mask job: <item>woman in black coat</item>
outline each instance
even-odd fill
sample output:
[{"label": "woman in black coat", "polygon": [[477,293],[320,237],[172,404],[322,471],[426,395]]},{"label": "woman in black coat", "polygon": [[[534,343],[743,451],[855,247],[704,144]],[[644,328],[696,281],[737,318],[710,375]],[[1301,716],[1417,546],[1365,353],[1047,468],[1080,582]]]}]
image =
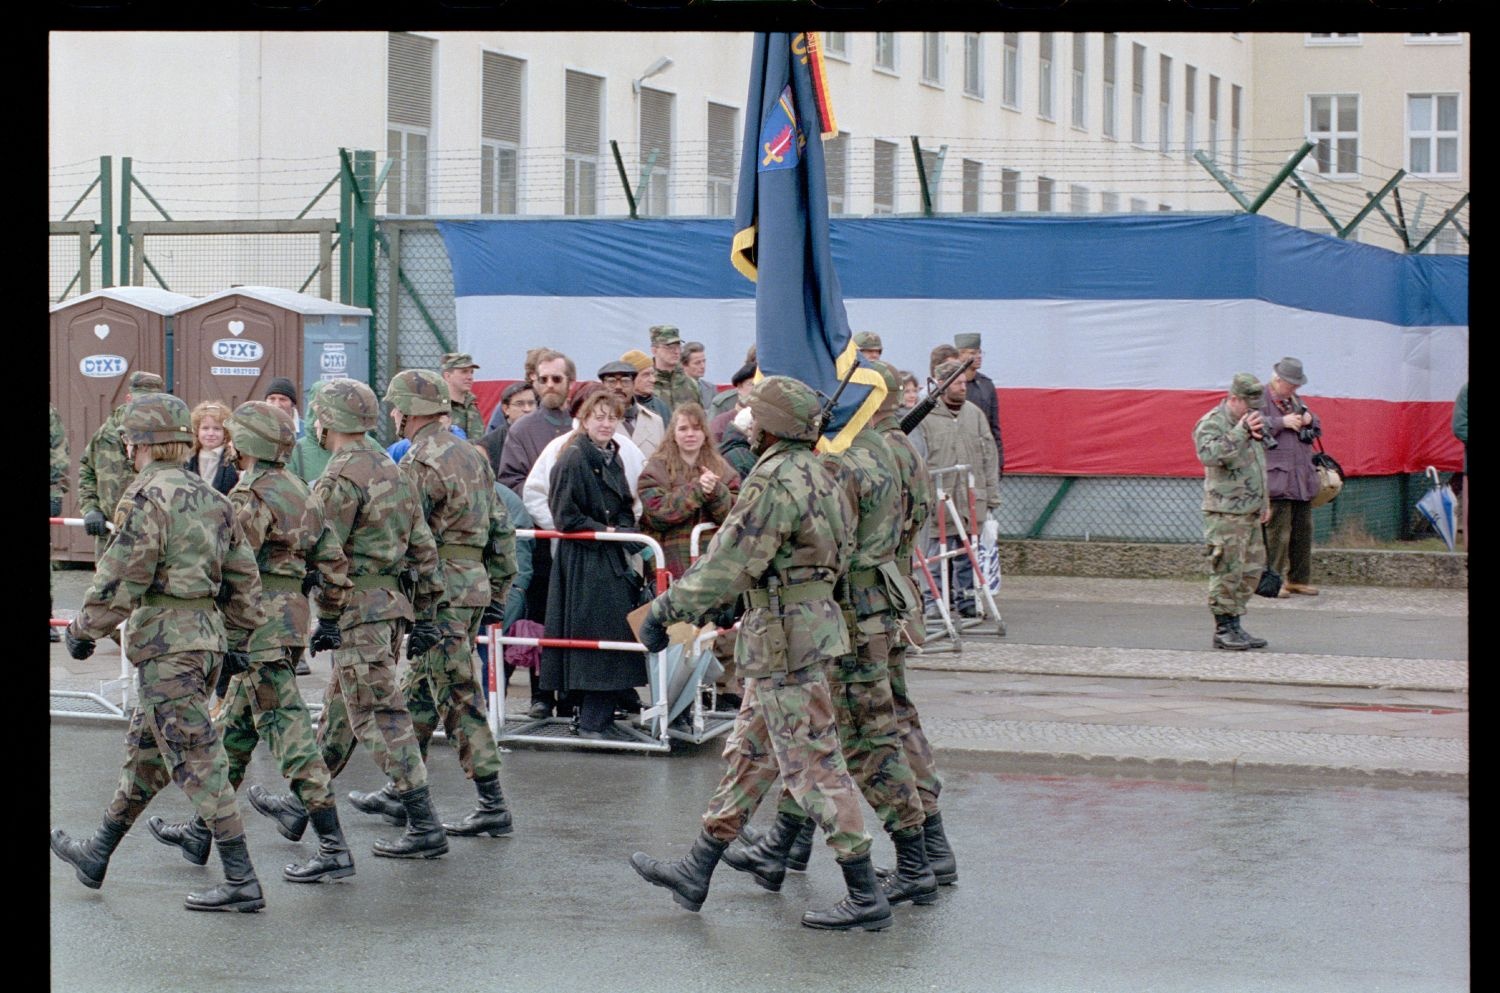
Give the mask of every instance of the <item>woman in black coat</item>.
[{"label": "woman in black coat", "polygon": [[226,445],[225,423],[229,415],[228,406],[217,401],[204,401],[193,409],[190,416],[194,436],[193,453],[185,464],[186,469],[202,476],[219,493],[226,494],[237,484],[239,473],[231,458],[231,448]]},{"label": "woman in black coat", "polygon": [[[613,395],[597,388],[580,396],[574,415],[581,423],[563,449],[551,474],[548,501],[558,531],[634,531],[633,499],[613,436],[621,414],[619,402]],[[642,580],[627,558],[627,544],[559,539],[553,558],[546,608],[545,629],[548,637],[603,641],[636,641],[625,617],[639,602]],[[546,647],[541,651],[539,688],[574,693],[579,699],[577,723],[580,738],[599,739],[611,724],[620,692],[647,684],[645,658],[640,654],[594,649]]]}]

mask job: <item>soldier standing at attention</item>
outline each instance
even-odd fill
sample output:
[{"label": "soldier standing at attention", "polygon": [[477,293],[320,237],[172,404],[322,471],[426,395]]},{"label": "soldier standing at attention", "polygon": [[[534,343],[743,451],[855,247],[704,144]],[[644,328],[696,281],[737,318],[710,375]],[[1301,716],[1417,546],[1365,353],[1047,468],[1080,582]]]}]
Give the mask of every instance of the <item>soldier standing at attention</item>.
[{"label": "soldier standing at attention", "polygon": [[95,562],[100,559],[109,540],[106,519],[113,515],[117,503],[134,474],[134,468],[126,453],[126,447],[120,436],[120,420],[127,405],[137,396],[165,391],[164,383],[158,374],[138,370],[130,375],[124,403],[117,407],[91,437],[80,459],[79,476],[79,513],[83,517],[85,532],[95,538]]},{"label": "soldier standing at attention", "polygon": [[1244,631],[1240,620],[1265,564],[1265,544],[1256,527],[1270,521],[1271,509],[1268,493],[1263,442],[1264,422],[1258,408],[1263,399],[1264,387],[1252,374],[1236,373],[1225,399],[1199,419],[1192,433],[1198,456],[1206,468],[1203,505],[1206,551],[1210,558],[1209,605],[1215,618],[1214,648],[1236,650],[1265,647],[1268,642]]},{"label": "soldier standing at attention", "polygon": [[[937,898],[937,884],[927,858],[923,835],[924,814],[912,771],[903,752],[887,668],[890,644],[899,634],[899,618],[914,607],[913,592],[893,561],[902,533],[902,493],[890,446],[868,425],[856,433],[843,453],[823,456],[823,465],[843,489],[854,509],[855,546],[838,590],[853,650],[825,664],[845,765],[894,841],[898,870],[881,883],[888,902],[930,904]],[[723,860],[736,869],[751,873],[766,889],[780,890],[793,842],[801,832],[810,848],[813,825],[784,782],[777,818],[770,830],[748,846],[732,845]]]},{"label": "soldier standing at attention", "polygon": [[[69,455],[64,427],[55,406],[49,404],[50,462],[50,517],[61,516],[63,499],[68,487]],[[61,641],[61,636],[56,627],[49,627],[49,641],[54,642]],[[49,561],[49,619],[52,613],[51,604],[53,580]]]},{"label": "soldier standing at attention", "polygon": [[702,401],[698,382],[682,369],[682,342],[678,328],[671,325],[655,325],[649,329],[654,375],[654,396],[666,406],[667,413],[662,420],[667,421],[677,406],[689,402],[698,403]]},{"label": "soldier standing at attention", "polygon": [[[441,640],[425,654],[414,657],[400,684],[425,761],[431,736],[441,719],[467,777],[474,782],[479,798],[478,808],[461,822],[443,826],[450,835],[498,837],[512,832],[512,820],[499,784],[500,756],[489,727],[484,694],[477,682],[473,644],[481,623],[499,622],[516,568],[514,528],[495,494],[495,481],[487,459],[476,447],[462,443],[447,429],[448,400],[442,379],[430,371],[412,369],[394,376],[384,399],[402,413],[402,433],[413,442],[400,463],[417,496],[437,546],[444,600],[438,605],[436,623]],[[350,801],[365,812],[382,814],[397,824],[406,816],[394,784],[372,793],[351,792]]]},{"label": "soldier standing at attention", "polygon": [[479,366],[468,353],[445,353],[441,360],[441,378],[445,382],[450,402],[447,412],[451,414],[452,424],[462,429],[470,442],[477,445],[485,432],[485,421],[480,411],[477,399],[472,390],[476,370]]},{"label": "soldier standing at attention", "polygon": [[674,901],[696,913],[705,901],[713,869],[779,774],[799,804],[821,826],[840,863],[849,894],[829,911],[805,913],[801,923],[813,928],[882,930],[894,921],[888,903],[874,876],[858,795],[838,746],[834,710],[823,665],[849,652],[848,632],[832,589],[854,549],[848,499],[811,449],[821,434],[818,398],[807,386],[786,376],[771,376],[758,383],[748,398],[755,420],[751,442],[760,459],[741,487],[740,497],[702,557],[653,602],[641,631],[641,642],[652,652],[667,648],[666,626],[676,620],[702,621],[744,594],[746,607],[735,649],[735,661],[745,681],[744,698],[724,751],[728,767],[703,817],[703,828],[685,859],[664,863],[637,851],[630,863],[648,881],[673,891]]},{"label": "soldier standing at attention", "polygon": [[[350,379],[329,380],[312,401],[322,448],[334,454],[312,490],[323,514],[324,526],[311,558],[322,579],[316,601],[319,621],[310,641],[311,651],[333,650],[333,674],[317,728],[317,739],[331,776],[336,778],[345,766],[358,739],[369,748],[377,764],[395,784],[407,820],[407,832],[394,842],[377,841],[373,847],[376,856],[398,858],[435,858],[448,852],[447,838],[430,802],[425,766],[395,674],[400,643],[399,622],[414,620],[407,651],[413,659],[437,645],[440,636],[433,619],[442,590],[436,546],[406,476],[367,433],[379,417],[376,397],[367,385]],[[279,819],[297,817],[301,804],[290,794],[266,797],[256,808]],[[399,576],[410,561],[418,572],[411,600],[403,590]]]},{"label": "soldier standing at attention", "polygon": [[[296,686],[295,669],[307,642],[311,619],[306,592],[314,585],[306,561],[320,533],[322,521],[306,484],[284,466],[297,437],[290,417],[272,403],[250,401],[237,408],[226,422],[241,476],[228,496],[260,573],[263,609],[269,621],[251,634],[246,650],[249,668],[231,676],[223,705],[214,719],[228,757],[228,779],[237,791],[256,744],[263,738],[298,799],[297,811],[272,810],[273,797],[258,785],[250,785],[246,797],[254,808],[278,819],[278,830],[292,841],[299,840],[310,820],[318,836],[318,852],[309,861],[284,867],[284,877],[293,882],[315,882],[354,875],[353,861],[339,824],[329,772],[319,752],[310,713]],[[190,863],[205,864],[213,838],[200,818],[172,825],[152,816],[147,825],[160,842],[179,847]]]},{"label": "soldier standing at attention", "polygon": [[266,623],[257,568],[228,501],[183,466],[194,438],[186,403],[168,394],[145,394],[127,404],[118,421],[135,476],[118,503],[115,540],[107,548],[78,615],[65,630],[68,651],[74,659],[88,659],[97,641],[128,617],[128,656],[139,672],[139,703],[132,713],[126,737],[126,756],[119,786],[93,839],[76,841],[60,830],[51,831],[51,851],[74,866],[78,881],[95,890],[101,886],[113,851],[152,799],[170,780],[182,787],[217,842],[227,881],[206,891],[187,895],[187,910],[255,912],[266,905],[249,856],[223,748],[206,711],[211,674],[221,665],[242,666],[250,633]]}]

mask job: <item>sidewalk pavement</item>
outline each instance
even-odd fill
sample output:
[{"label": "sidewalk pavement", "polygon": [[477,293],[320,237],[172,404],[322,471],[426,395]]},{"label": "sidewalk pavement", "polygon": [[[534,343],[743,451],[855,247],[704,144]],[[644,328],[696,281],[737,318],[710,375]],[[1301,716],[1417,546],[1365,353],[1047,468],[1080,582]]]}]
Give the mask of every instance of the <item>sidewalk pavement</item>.
[{"label": "sidewalk pavement", "polygon": [[[1468,591],[1324,586],[1321,596],[1253,600],[1243,626],[1271,643],[1265,650],[1234,652],[1212,649],[1213,619],[1206,606],[1206,581],[1007,576],[997,599],[1008,633],[997,637],[992,621],[963,632],[958,644],[939,638],[909,660],[911,692],[940,762],[1000,773],[1078,772],[1219,781],[1257,778],[1468,786]],[[95,692],[119,675],[120,659],[112,643],[102,641],[93,658],[76,663],[59,644],[51,647],[51,689]],[[70,617],[92,575],[86,571],[57,572],[57,612]],[[313,673],[298,680],[307,702],[320,703],[329,675],[327,655],[312,661]],[[512,680],[508,710],[518,712],[528,704],[523,673]],[[717,738],[700,747],[721,748]]]}]

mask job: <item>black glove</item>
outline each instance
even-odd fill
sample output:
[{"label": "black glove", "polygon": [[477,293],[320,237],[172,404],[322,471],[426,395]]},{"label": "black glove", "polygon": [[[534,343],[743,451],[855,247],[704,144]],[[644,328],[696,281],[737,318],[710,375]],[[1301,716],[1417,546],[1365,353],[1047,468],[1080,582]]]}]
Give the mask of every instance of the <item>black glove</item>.
[{"label": "black glove", "polygon": [[247,671],[249,664],[248,653],[242,651],[230,650],[225,652],[222,664],[222,669],[227,676],[232,676]]},{"label": "black glove", "polygon": [[407,658],[415,658],[424,654],[437,645],[441,640],[441,635],[433,620],[421,620],[414,623],[408,639],[407,650]]},{"label": "black glove", "polygon": [[480,627],[487,627],[493,624],[503,624],[505,611],[504,603],[492,600],[484,609],[480,618]]},{"label": "black glove", "polygon": [[341,647],[342,641],[337,619],[320,619],[318,625],[313,634],[309,646],[311,654],[315,656],[321,651],[328,650],[335,650]]},{"label": "black glove", "polygon": [[59,497],[54,497],[50,499],[50,512],[49,516],[53,517],[57,517],[61,515],[62,507],[62,499]]},{"label": "black glove", "polygon": [[106,520],[102,511],[95,509],[86,513],[83,519],[86,533],[95,537],[101,537],[107,535]]},{"label": "black glove", "polygon": [[321,574],[316,568],[309,568],[306,572],[302,581],[301,592],[304,597],[308,595],[315,589],[322,585],[322,579]]},{"label": "black glove", "polygon": [[734,601],[719,610],[713,617],[714,624],[721,629],[730,629],[737,622],[742,612],[736,608],[742,598],[736,597]]},{"label": "black glove", "polygon": [[654,653],[663,651],[670,645],[670,639],[665,624],[659,615],[659,610],[656,604],[661,601],[655,601],[641,624],[640,640],[647,650]]},{"label": "black glove", "polygon": [[63,630],[67,649],[71,657],[76,660],[86,660],[91,656],[95,648],[95,641],[75,636],[71,624]]}]

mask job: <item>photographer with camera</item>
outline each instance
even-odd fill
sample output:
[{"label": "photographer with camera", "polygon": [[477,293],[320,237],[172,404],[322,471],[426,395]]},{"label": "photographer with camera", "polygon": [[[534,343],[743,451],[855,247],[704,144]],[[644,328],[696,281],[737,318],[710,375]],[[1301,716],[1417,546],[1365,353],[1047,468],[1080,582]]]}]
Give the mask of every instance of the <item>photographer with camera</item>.
[{"label": "photographer with camera", "polygon": [[1321,421],[1303,403],[1296,393],[1307,381],[1301,361],[1287,356],[1274,365],[1260,410],[1264,419],[1267,478],[1272,514],[1267,531],[1268,564],[1287,579],[1278,596],[1285,599],[1293,594],[1316,596],[1319,590],[1310,584],[1313,527],[1311,501],[1318,492],[1319,480],[1313,460],[1313,443],[1321,434]]}]

